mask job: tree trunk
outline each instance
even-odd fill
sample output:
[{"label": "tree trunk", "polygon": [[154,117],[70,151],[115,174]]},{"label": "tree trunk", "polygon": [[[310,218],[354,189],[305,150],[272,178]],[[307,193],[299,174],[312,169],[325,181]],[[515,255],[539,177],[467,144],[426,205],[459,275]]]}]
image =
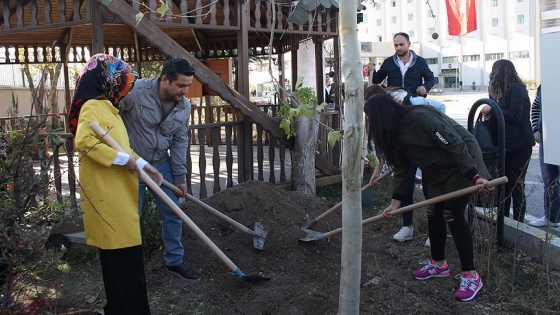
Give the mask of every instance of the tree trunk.
[{"label": "tree trunk", "polygon": [[362,228],[361,223],[362,217],[361,194],[361,172],[360,167],[361,163],[361,148],[363,133],[363,88],[362,67],[359,44],[357,34],[357,1],[346,1],[339,11],[339,31],[341,42],[342,71],[345,79],[344,130],[344,135],[342,165],[342,224],[343,228],[341,258],[341,271],[339,301],[339,314],[359,314],[362,240]]},{"label": "tree trunk", "polygon": [[[58,84],[58,80],[61,73],[62,63],[57,63],[55,68],[51,70],[51,88],[47,95],[47,101],[49,108],[49,113],[59,113],[58,102],[58,95],[57,90]],[[54,130],[60,128],[60,121],[53,116],[51,125]]]},{"label": "tree trunk", "polygon": [[292,172],[292,177],[294,181],[295,190],[306,195],[315,195],[316,191],[315,178],[316,174],[315,167],[315,154],[318,135],[319,123],[319,114],[315,111],[315,119],[310,119],[306,117],[299,117],[295,119],[295,125],[294,127],[297,133],[295,140],[294,151],[294,158]]}]

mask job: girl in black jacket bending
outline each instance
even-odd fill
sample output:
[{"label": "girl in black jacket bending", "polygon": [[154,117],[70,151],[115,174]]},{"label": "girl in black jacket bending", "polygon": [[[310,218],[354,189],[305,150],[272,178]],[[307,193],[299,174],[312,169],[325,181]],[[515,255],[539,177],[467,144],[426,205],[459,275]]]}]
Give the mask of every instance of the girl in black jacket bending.
[{"label": "girl in black jacket bending", "polygon": [[[428,181],[427,197],[432,198],[477,184],[487,184],[487,173],[477,141],[467,130],[452,119],[428,106],[408,106],[399,104],[386,95],[376,95],[367,100],[364,110],[369,120],[370,133],[373,137],[377,156],[384,156],[387,164],[394,169],[392,202],[384,211],[384,215],[391,217],[390,212],[400,207],[401,201],[406,194],[408,188],[406,180],[411,163],[417,165],[422,171],[422,176],[426,176]],[[472,235],[464,216],[464,211],[470,199],[470,194],[456,199],[441,202],[426,208],[432,259],[424,268],[413,271],[415,279],[424,280],[434,277],[446,277],[450,275],[449,267],[445,259],[445,245],[448,225],[460,257],[462,271],[460,287],[455,294],[455,298],[462,301],[471,301],[483,286],[482,281],[474,266]]]}]

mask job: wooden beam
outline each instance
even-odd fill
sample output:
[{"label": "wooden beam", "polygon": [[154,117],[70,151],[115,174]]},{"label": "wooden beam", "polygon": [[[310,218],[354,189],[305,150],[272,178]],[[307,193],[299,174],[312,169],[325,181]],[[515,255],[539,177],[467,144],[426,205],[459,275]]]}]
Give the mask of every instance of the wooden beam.
[{"label": "wooden beam", "polygon": [[[248,54],[240,53],[249,50],[248,38],[248,34],[250,14],[250,4],[246,1],[238,4],[239,12],[240,29],[237,34],[237,47],[238,51],[236,71],[236,76],[237,88],[240,93],[244,95],[249,95],[249,74],[248,67],[249,63]],[[238,152],[239,156],[239,179],[244,182],[253,179],[254,175],[253,161],[252,126],[252,121],[246,116],[243,117],[243,125],[240,132],[238,148],[242,150]]]},{"label": "wooden beam", "polygon": [[315,56],[314,54],[315,62],[315,67],[317,99],[319,104],[322,104],[325,100],[325,90],[324,83],[325,77],[323,65],[323,41],[318,39],[315,42]]},{"label": "wooden beam", "polygon": [[141,51],[141,47],[142,47],[140,38],[139,38],[137,33],[134,33],[134,41],[135,53],[135,57],[137,61],[137,70],[140,78],[144,77],[143,76],[142,72],[142,59],[141,61],[142,56]]},{"label": "wooden beam", "polygon": [[91,1],[90,7],[91,17],[92,46],[91,54],[93,55],[99,53],[103,53],[104,51],[103,23],[103,19],[101,11],[101,6],[99,2],[95,1]]},{"label": "wooden beam", "polygon": [[95,2],[100,3],[109,11],[119,17],[123,22],[145,38],[167,55],[171,57],[180,57],[185,59],[191,63],[196,69],[195,76],[199,82],[206,85],[211,90],[238,110],[245,116],[261,126],[275,137],[282,143],[291,149],[292,145],[288,140],[284,131],[275,120],[249,101],[247,87],[247,94],[243,95],[234,90],[226,84],[223,80],[161,30],[147,19],[143,19],[137,24],[134,11],[130,5],[123,0],[95,0]]},{"label": "wooden beam", "polygon": [[[65,51],[64,55],[62,56],[63,66],[64,83],[65,89],[65,104],[66,102],[65,108],[67,115],[69,115],[71,106],[71,102],[70,83],[70,78],[68,64],[68,57],[70,49],[72,43],[73,29],[69,27],[67,34],[67,38],[64,42],[65,46],[64,52]],[[68,122],[69,123],[68,119],[64,119],[65,127],[64,125],[65,130],[69,130]]]}]

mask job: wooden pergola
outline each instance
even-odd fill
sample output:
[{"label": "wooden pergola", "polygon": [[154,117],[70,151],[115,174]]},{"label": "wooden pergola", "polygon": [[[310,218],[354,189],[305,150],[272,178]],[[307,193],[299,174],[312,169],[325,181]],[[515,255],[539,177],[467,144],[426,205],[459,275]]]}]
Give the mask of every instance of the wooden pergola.
[{"label": "wooden pergola", "polygon": [[[135,65],[141,74],[141,62],[165,60],[170,57],[183,57],[195,66],[197,80],[240,112],[247,121],[257,123],[287,146],[291,145],[277,122],[249,101],[249,58],[257,56],[277,55],[280,74],[279,82],[284,82],[284,53],[292,52],[292,75],[297,75],[297,50],[302,40],[311,38],[316,45],[315,64],[322,65],[322,42],[328,39],[338,39],[337,8],[320,6],[308,13],[308,22],[302,25],[293,24],[287,20],[298,1],[276,0],[168,0],[162,2],[154,0],[44,0],[5,0],[0,3],[0,49],[4,48],[4,57],[0,64],[23,64],[62,63],[66,94],[67,110],[71,99],[69,84],[69,63],[84,63],[89,55],[101,52],[109,53]],[[233,57],[235,68],[235,90],[230,87],[199,60]],[[316,67],[317,91],[323,91],[323,67]],[[323,101],[324,93],[318,93],[319,102]],[[168,6],[164,16],[157,13]],[[298,78],[289,78],[294,85]],[[339,54],[335,45],[335,60]]]}]

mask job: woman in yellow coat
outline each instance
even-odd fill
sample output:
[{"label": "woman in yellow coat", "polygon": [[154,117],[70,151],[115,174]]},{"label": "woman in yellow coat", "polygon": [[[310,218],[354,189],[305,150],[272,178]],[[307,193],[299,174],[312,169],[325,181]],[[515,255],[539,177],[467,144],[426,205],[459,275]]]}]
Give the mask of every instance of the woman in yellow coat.
[{"label": "woman in yellow coat", "polygon": [[[71,109],[69,123],[71,132],[75,134],[75,145],[78,151],[80,173],[81,205],[87,244],[99,248],[103,278],[107,300],[105,315],[120,314],[150,314],[145,280],[138,206],[138,179],[137,168],[142,168],[161,183],[161,174],[131,150],[126,129],[115,105],[131,90],[137,76],[126,62],[109,55],[97,54],[90,59],[80,73]],[[94,120],[122,147],[125,152],[119,152],[103,142],[90,126]]]}]

